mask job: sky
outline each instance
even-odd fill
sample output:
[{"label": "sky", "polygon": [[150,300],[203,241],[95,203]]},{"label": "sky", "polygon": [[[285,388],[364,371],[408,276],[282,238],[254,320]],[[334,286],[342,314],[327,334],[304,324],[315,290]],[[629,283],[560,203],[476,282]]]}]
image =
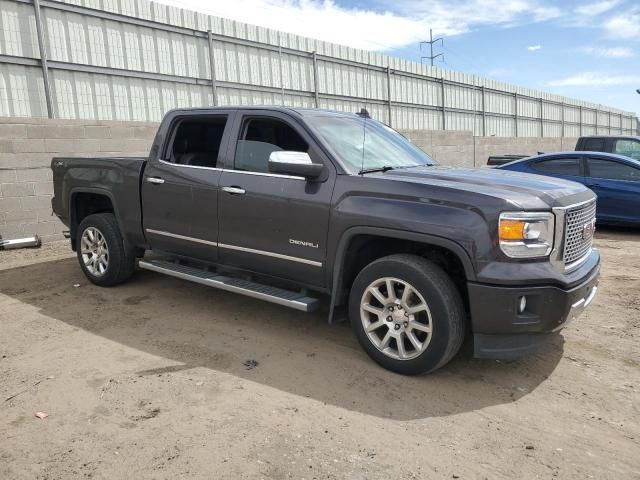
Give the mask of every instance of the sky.
[{"label": "sky", "polygon": [[158,0],[164,3],[331,42],[383,53],[419,62],[428,52],[426,45],[420,50],[420,42],[429,38],[429,29],[433,29],[435,37],[444,37],[434,48],[434,53],[444,53],[444,58],[435,59],[435,65],[454,70],[488,77],[505,82],[615,107],[640,114],[640,65],[640,0],[558,0],[231,0]]}]

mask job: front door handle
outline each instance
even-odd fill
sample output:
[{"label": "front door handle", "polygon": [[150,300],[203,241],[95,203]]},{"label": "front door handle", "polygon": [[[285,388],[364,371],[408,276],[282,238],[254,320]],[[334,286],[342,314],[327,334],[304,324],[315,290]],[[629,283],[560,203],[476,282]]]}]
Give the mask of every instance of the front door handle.
[{"label": "front door handle", "polygon": [[146,180],[148,183],[157,184],[161,184],[165,183],[165,180],[163,178],[155,177],[147,177]]},{"label": "front door handle", "polygon": [[239,187],[233,186],[226,186],[221,188],[223,191],[232,194],[237,194],[242,195],[246,193],[244,189]]}]

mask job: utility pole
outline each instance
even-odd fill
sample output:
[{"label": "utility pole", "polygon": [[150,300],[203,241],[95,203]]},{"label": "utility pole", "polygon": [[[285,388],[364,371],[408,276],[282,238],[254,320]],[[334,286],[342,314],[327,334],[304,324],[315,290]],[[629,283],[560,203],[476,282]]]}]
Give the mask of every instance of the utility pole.
[{"label": "utility pole", "polygon": [[434,57],[433,49],[434,43],[440,41],[443,48],[443,38],[439,37],[435,39],[433,37],[432,29],[429,29],[430,37],[430,41],[424,41],[420,42],[420,48],[422,52],[422,44],[429,44],[430,52],[430,56],[421,56],[421,62],[425,59],[430,59],[430,65],[433,66],[434,60],[438,57],[442,57],[444,62],[444,54],[442,53],[436,54]]}]

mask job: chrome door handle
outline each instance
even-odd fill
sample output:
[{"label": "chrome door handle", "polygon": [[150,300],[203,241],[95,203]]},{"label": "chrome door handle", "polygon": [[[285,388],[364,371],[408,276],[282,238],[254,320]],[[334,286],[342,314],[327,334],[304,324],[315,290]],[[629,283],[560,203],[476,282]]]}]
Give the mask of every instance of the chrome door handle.
[{"label": "chrome door handle", "polygon": [[242,195],[246,193],[244,189],[239,187],[227,186],[223,187],[222,188],[223,191],[232,194],[238,194]]},{"label": "chrome door handle", "polygon": [[148,183],[157,184],[161,184],[165,183],[165,180],[161,178],[157,177],[147,177],[146,180]]}]

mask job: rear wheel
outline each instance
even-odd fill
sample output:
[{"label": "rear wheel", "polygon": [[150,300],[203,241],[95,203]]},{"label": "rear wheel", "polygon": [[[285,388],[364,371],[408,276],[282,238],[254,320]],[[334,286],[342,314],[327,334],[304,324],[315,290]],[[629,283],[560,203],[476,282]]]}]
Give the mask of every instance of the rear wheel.
[{"label": "rear wheel", "polygon": [[356,278],[351,290],[349,306],[351,323],[359,342],[372,359],[387,369],[400,373],[411,375],[430,372],[446,364],[459,351],[464,335],[464,310],[462,300],[456,286],[447,274],[435,264],[423,258],[412,255],[400,254],[385,257],[375,261],[363,269]]},{"label": "rear wheel", "polygon": [[90,215],[84,218],[77,230],[76,248],[78,260],[83,271],[89,280],[96,285],[105,286],[111,286],[126,281],[133,273],[135,266],[135,254],[132,249],[126,247],[115,217],[112,213],[101,213]]}]

